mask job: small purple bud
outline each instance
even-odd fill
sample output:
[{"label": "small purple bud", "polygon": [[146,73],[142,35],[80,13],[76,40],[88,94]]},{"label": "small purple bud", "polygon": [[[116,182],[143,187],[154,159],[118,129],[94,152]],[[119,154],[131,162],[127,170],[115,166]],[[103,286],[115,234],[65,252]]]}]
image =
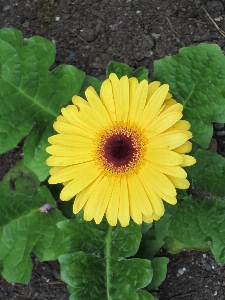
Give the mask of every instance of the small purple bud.
[{"label": "small purple bud", "polygon": [[42,213],[43,212],[48,213],[51,209],[53,206],[51,204],[47,203],[45,204],[44,205],[44,206],[39,209]]}]

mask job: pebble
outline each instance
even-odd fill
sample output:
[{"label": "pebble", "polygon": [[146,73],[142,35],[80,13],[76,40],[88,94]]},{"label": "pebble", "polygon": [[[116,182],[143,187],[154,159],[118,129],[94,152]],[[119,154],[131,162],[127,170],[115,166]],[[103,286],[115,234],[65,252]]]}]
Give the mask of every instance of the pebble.
[{"label": "pebble", "polygon": [[69,55],[69,58],[74,59],[76,56],[75,52],[71,51]]},{"label": "pebble", "polygon": [[224,128],[224,123],[219,123],[215,122],[214,124],[214,128],[217,130],[220,130]]},{"label": "pebble", "polygon": [[153,39],[158,40],[159,39],[161,35],[156,33],[153,33],[151,34]]},{"label": "pebble", "polygon": [[60,21],[60,17],[58,16],[56,17],[55,18],[55,19],[57,22]]},{"label": "pebble", "polygon": [[212,288],[216,291],[217,291],[221,288],[219,287],[221,286],[217,285]]},{"label": "pebble", "polygon": [[29,26],[29,22],[27,21],[23,23],[22,26],[26,28],[30,27]]},{"label": "pebble", "polygon": [[205,264],[206,262],[203,258],[201,261],[201,264]]},{"label": "pebble", "polygon": [[225,131],[220,131],[216,132],[217,135],[220,136],[225,136]]},{"label": "pebble", "polygon": [[217,17],[213,19],[217,22],[220,22],[221,20],[221,18],[219,17]]},{"label": "pebble", "polygon": [[11,9],[11,5],[8,5],[4,7],[3,10],[3,11],[7,11],[7,10]]},{"label": "pebble", "polygon": [[204,259],[205,258],[208,256],[205,254],[202,255]]},{"label": "pebble", "polygon": [[207,271],[211,271],[212,270],[212,266],[209,264],[208,263],[205,267],[206,272]]}]

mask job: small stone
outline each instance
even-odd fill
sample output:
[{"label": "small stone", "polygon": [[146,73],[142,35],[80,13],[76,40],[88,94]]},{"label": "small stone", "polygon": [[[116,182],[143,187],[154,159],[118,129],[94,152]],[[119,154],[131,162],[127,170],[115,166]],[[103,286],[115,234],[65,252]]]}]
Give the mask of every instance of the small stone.
[{"label": "small stone", "polygon": [[221,18],[219,17],[217,17],[213,19],[217,22],[220,22],[221,20]]},{"label": "small stone", "polygon": [[201,261],[201,264],[205,264],[206,262],[203,258]]},{"label": "small stone", "polygon": [[4,7],[3,10],[3,11],[7,11],[7,10],[11,9],[11,5],[8,5]]},{"label": "small stone", "polygon": [[55,18],[56,22],[60,21],[60,17],[58,16],[56,17]]},{"label": "small stone", "polygon": [[205,254],[201,255],[204,257],[202,258],[206,258],[207,255]]},{"label": "small stone", "polygon": [[214,124],[214,128],[217,130],[220,130],[224,128],[224,123],[219,123],[215,122]]},{"label": "small stone", "polygon": [[75,52],[71,51],[69,55],[69,58],[74,59],[76,56]]},{"label": "small stone", "polygon": [[182,275],[184,274],[184,270],[183,269],[179,269],[178,272],[181,276]]},{"label": "small stone", "polygon": [[161,35],[156,33],[153,33],[151,34],[153,39],[158,40],[159,39]]},{"label": "small stone", "polygon": [[212,266],[209,264],[208,263],[205,267],[206,272],[207,271],[211,271],[212,270]]},{"label": "small stone", "polygon": [[26,28],[29,27],[29,22],[27,21],[23,23],[22,26]]},{"label": "small stone", "polygon": [[137,14],[141,13],[141,11],[137,10],[136,12]]},{"label": "small stone", "polygon": [[221,286],[217,285],[212,288],[216,291],[217,291],[221,288],[219,287]]}]

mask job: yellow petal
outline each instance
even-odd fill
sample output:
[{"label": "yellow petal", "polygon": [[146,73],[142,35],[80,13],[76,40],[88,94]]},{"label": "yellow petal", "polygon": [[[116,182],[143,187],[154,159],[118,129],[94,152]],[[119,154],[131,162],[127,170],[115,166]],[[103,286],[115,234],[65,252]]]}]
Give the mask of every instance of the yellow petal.
[{"label": "yellow petal", "polygon": [[90,183],[89,181],[86,186],[91,183],[91,175],[93,172],[93,180],[99,176],[101,172],[100,171],[96,166],[94,161],[89,161],[91,162],[86,162],[84,163],[71,166],[64,168],[60,171],[58,173],[54,174],[49,178],[49,182],[50,184],[54,184],[64,182],[70,180],[76,179],[79,180],[84,179],[85,181],[85,176],[87,176],[87,182],[89,179]]},{"label": "yellow petal", "polygon": [[60,114],[57,118],[57,121],[60,122],[69,123],[69,122],[66,118],[61,115]]},{"label": "yellow petal", "polygon": [[161,172],[162,173],[177,177],[182,178],[186,178],[187,176],[187,174],[184,169],[179,166],[170,166],[160,165],[152,163],[151,162],[151,167],[157,171]]},{"label": "yellow petal", "polygon": [[89,153],[81,153],[80,155],[72,156],[73,157],[67,156],[53,156],[49,157],[46,161],[46,164],[49,166],[68,166],[77,164],[85,162],[92,160],[93,160]]},{"label": "yellow petal", "polygon": [[73,174],[73,178],[62,190],[60,194],[60,199],[64,201],[66,201],[70,199],[81,191],[85,188],[97,178],[100,174],[99,170],[88,168],[90,169],[86,169],[82,168],[84,169],[80,172]]},{"label": "yellow petal", "polygon": [[183,162],[179,165],[182,167],[190,166],[196,163],[196,159],[194,157],[187,155],[180,154],[183,158]]},{"label": "yellow petal", "polygon": [[163,132],[169,128],[182,118],[182,113],[180,112],[172,112],[162,115],[160,115],[156,118],[147,126],[145,130],[149,131],[151,135],[152,136],[153,136],[152,132],[159,134]]},{"label": "yellow petal", "polygon": [[111,82],[108,78],[107,80],[103,81],[100,91],[100,97],[112,121],[115,121],[116,119],[116,115],[115,102],[114,100],[112,87]]},{"label": "yellow petal", "polygon": [[100,223],[102,219],[109,201],[109,198],[111,194],[110,190],[112,190],[112,186],[109,183],[109,178],[105,176],[99,182],[97,187],[93,190],[85,206],[84,211],[84,220],[89,221],[93,219],[94,217],[96,224]]},{"label": "yellow petal", "polygon": [[146,216],[147,216],[151,217],[153,212],[152,207],[149,200],[148,196],[145,191],[141,182],[136,174],[135,173],[128,176],[128,186],[129,194],[132,195],[133,200],[140,211]]},{"label": "yellow petal", "polygon": [[171,126],[168,130],[184,130],[186,131],[190,129],[190,123],[188,121],[184,120],[179,120],[178,122]]},{"label": "yellow petal", "polygon": [[151,217],[147,216],[146,217],[143,213],[142,217],[143,221],[148,224],[152,223],[153,221],[152,215]]},{"label": "yellow petal", "polygon": [[66,168],[67,167],[62,166],[64,167],[60,166],[54,166],[56,167],[52,167],[49,172],[50,175],[53,175]]},{"label": "yellow petal", "polygon": [[[98,197],[97,205],[95,206],[94,213],[94,219],[97,225],[98,224],[102,221],[102,220],[107,208],[110,201],[111,195],[112,197],[116,196],[112,192],[114,188],[114,182],[115,182],[114,178],[110,178],[105,176],[102,181],[103,186],[101,190],[99,186],[100,191],[100,195]],[[118,210],[118,205],[115,205],[114,211],[110,213],[115,213],[113,220],[117,220]],[[119,200],[113,199],[115,203]],[[115,223],[114,227],[116,225]]]},{"label": "yellow petal", "polygon": [[115,99],[115,103],[116,111],[117,121],[122,121],[125,123],[126,123],[128,115],[129,109],[129,83],[128,78],[127,76],[123,76],[119,81],[118,87],[117,90],[117,96]]},{"label": "yellow petal", "polygon": [[188,189],[190,186],[190,184],[188,180],[183,178],[179,178],[172,176],[167,175],[167,176],[176,188],[183,189]]},{"label": "yellow petal", "polygon": [[155,170],[156,169],[151,168],[151,164],[147,163],[145,167],[144,166],[140,172],[144,172],[146,177],[147,175],[149,178],[149,184],[151,188],[155,187],[160,190],[162,190],[168,195],[172,197],[176,196],[176,191],[173,184],[171,182],[168,178],[167,176],[160,172]]},{"label": "yellow petal", "polygon": [[90,139],[85,137],[73,135],[65,134],[56,134],[58,135],[54,135],[48,138],[48,142],[51,144],[55,144],[68,146],[75,147],[80,148],[78,147],[84,148],[82,147],[92,148],[94,147],[93,140]]},{"label": "yellow petal", "polygon": [[175,104],[173,105],[168,105],[165,101],[164,104],[165,105],[163,110],[162,113],[162,114],[166,114],[166,113],[178,111],[178,112],[182,112],[183,110],[183,105],[179,103],[178,104],[175,100],[171,99],[171,100],[175,101]]},{"label": "yellow petal", "polygon": [[151,139],[150,140],[147,145],[148,148],[151,149],[157,149],[155,148],[161,149],[159,148],[164,149],[171,150],[178,147],[186,142],[188,139],[187,135],[180,133],[175,134],[171,133],[164,133],[166,134],[161,134]]},{"label": "yellow petal", "polygon": [[91,133],[77,126],[72,125],[67,123],[56,121],[53,125],[54,128],[58,133],[67,134],[81,136],[91,139],[95,138],[94,137],[94,133]]},{"label": "yellow petal", "polygon": [[157,114],[163,103],[167,94],[169,87],[167,84],[164,84],[156,90],[154,94],[151,97],[146,105],[142,115],[139,121],[139,125],[141,129],[145,129],[154,118]]},{"label": "yellow petal", "polygon": [[138,86],[138,82],[137,78],[133,77],[132,76],[129,80],[129,88],[130,102],[129,101],[130,105],[129,105],[131,108],[131,105],[133,102],[134,95],[136,90]]},{"label": "yellow petal", "polygon": [[161,165],[172,166],[181,165],[183,161],[183,159],[182,155],[172,151],[164,149],[157,149],[155,150],[147,149],[146,159],[151,162]]},{"label": "yellow petal", "polygon": [[124,176],[122,176],[120,180],[120,190],[119,203],[118,218],[122,227],[125,227],[129,225],[130,217],[129,200],[128,195],[127,178]]},{"label": "yellow petal", "polygon": [[91,153],[93,152],[92,148],[85,148],[87,147],[82,148],[65,146],[66,145],[53,145],[48,147],[47,146],[46,150],[48,153],[56,156],[64,156],[62,157],[69,156],[75,156],[83,154],[84,156],[84,154],[88,155],[88,153],[91,161],[92,157],[91,159]]},{"label": "yellow petal", "polygon": [[135,92],[132,103],[131,103],[129,111],[129,120],[130,122],[135,124],[138,123],[139,120],[143,112],[146,102],[147,95],[148,89],[148,84],[147,80],[142,80],[135,91]]},{"label": "yellow petal", "polygon": [[72,101],[73,103],[78,109],[79,111],[79,104],[81,103],[85,105],[89,105],[88,102],[81,97],[77,95],[76,95],[72,97]]},{"label": "yellow petal", "polygon": [[[120,200],[120,181],[118,180],[114,180],[114,182],[111,182],[110,185],[114,185],[112,187],[112,193],[109,201],[108,206],[106,210],[106,216],[108,223],[112,226],[116,226],[118,217],[119,204]],[[128,210],[129,212],[129,209]]]},{"label": "yellow petal", "polygon": [[99,121],[93,110],[89,105],[85,105],[82,103],[80,103],[79,106],[79,112],[74,105],[70,105],[66,107],[67,115],[74,119],[74,123],[70,122],[74,125],[84,129],[85,130],[94,134],[94,133],[98,133],[100,129],[104,124]]},{"label": "yellow petal", "polygon": [[111,81],[113,94],[114,101],[116,104],[117,100],[117,90],[119,82],[119,80],[116,74],[115,73],[111,73],[109,76],[109,80]]},{"label": "yellow petal", "polygon": [[153,209],[153,212],[159,216],[162,216],[164,213],[164,206],[162,200],[159,196],[159,195],[155,193],[155,191],[151,188],[150,183],[149,176],[148,178],[148,173],[143,170],[137,174],[148,196],[150,200],[151,205]]},{"label": "yellow petal", "polygon": [[73,209],[73,213],[76,214],[83,208],[90,197],[93,191],[98,187],[99,183],[102,179],[104,175],[102,174],[99,176],[91,183],[84,189],[80,192],[78,193],[74,202]]},{"label": "yellow petal", "polygon": [[129,201],[130,215],[133,220],[136,224],[142,224],[142,214],[140,210],[138,208],[134,198],[133,195],[130,194],[130,191],[129,194]]},{"label": "yellow petal", "polygon": [[178,153],[182,154],[190,152],[192,149],[192,143],[189,141],[186,142],[182,145],[174,149],[173,150]]},{"label": "yellow petal", "polygon": [[97,117],[102,123],[103,124],[107,126],[112,123],[108,113],[104,105],[98,96],[94,88],[90,87],[86,89],[85,93],[86,97],[88,100],[89,104],[94,111]]},{"label": "yellow petal", "polygon": [[148,90],[147,101],[148,103],[149,100],[159,87],[160,86],[160,82],[158,81],[153,81],[155,82],[151,82],[148,86]]}]

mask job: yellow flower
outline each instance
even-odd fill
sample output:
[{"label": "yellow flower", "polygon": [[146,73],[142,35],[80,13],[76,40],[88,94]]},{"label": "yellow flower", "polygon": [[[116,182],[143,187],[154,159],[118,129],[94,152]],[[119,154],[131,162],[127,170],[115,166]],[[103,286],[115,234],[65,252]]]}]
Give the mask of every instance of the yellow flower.
[{"label": "yellow flower", "polygon": [[73,104],[61,109],[62,114],[57,119],[53,126],[59,134],[49,137],[50,146],[45,150],[52,155],[47,159],[47,165],[51,166],[49,184],[63,183],[65,185],[61,192],[60,197],[63,201],[69,200],[76,195],[73,208],[75,214],[84,208],[84,218],[87,222],[93,219],[99,225],[105,213],[108,222],[111,226],[115,226],[118,219],[123,227],[128,226],[131,217],[138,225],[143,222],[150,223],[154,220],[158,220],[164,213],[163,200],[173,205],[176,204],[176,188],[185,189],[189,187],[186,173],[182,167],[189,166],[195,163],[195,158],[184,154],[191,151],[192,145],[188,140],[192,137],[189,121],[181,120],[183,105],[176,102],[168,92],[169,86],[156,81],[149,84],[146,79],[138,83],[136,78],[128,79],[125,75],[119,80],[113,72],[101,85],[100,97],[92,87],[87,88],[85,94],[88,102],[76,95],[72,99]]}]

